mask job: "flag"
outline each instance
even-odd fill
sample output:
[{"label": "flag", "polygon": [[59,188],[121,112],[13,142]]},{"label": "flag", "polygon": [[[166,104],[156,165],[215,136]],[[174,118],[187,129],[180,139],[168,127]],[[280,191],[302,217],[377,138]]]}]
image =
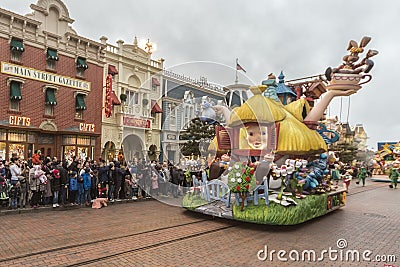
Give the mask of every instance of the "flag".
[{"label": "flag", "polygon": [[241,70],[245,73],[246,73],[245,69],[243,69],[239,63],[236,63],[236,70]]}]

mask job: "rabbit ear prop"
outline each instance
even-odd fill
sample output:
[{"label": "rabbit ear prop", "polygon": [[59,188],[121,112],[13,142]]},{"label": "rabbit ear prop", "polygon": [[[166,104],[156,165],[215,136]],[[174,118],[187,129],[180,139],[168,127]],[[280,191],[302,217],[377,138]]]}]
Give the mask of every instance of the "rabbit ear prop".
[{"label": "rabbit ear prop", "polygon": [[364,48],[362,47],[364,47],[370,42],[371,38],[372,37],[368,37],[366,36],[364,37],[363,37],[360,43],[360,47]]},{"label": "rabbit ear prop", "polygon": [[352,48],[358,48],[358,45],[356,41],[352,40],[350,40],[347,50],[350,50]]}]

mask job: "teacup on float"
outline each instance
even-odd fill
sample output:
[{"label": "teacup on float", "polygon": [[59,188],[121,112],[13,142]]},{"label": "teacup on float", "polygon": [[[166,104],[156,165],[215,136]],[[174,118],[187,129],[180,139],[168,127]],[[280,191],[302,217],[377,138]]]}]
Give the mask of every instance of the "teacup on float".
[{"label": "teacup on float", "polygon": [[[351,89],[356,90],[360,89],[362,85],[369,82],[372,78],[372,76],[368,74],[350,74],[338,73],[334,73],[332,76],[330,83],[327,87],[328,90],[347,90]],[[368,80],[363,81],[361,80],[366,79]]]}]

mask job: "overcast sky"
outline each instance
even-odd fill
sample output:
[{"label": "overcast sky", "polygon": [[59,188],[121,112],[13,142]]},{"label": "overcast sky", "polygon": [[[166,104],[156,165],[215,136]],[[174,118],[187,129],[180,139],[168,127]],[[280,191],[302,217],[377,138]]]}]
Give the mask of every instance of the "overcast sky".
[{"label": "overcast sky", "polygon": [[[165,58],[165,67],[194,78],[205,75],[210,82],[227,85],[235,81],[235,59],[239,57],[239,64],[247,71],[239,76],[239,81],[248,84],[259,84],[271,71],[278,76],[282,69],[287,80],[323,73],[328,66],[336,67],[342,63],[342,57],[347,54],[347,45],[351,39],[359,42],[363,36],[373,37],[362,57],[368,49],[376,49],[380,54],[373,58],[375,65],[371,72],[373,79],[356,94],[350,97],[350,107],[348,112],[349,97],[339,98],[332,102],[329,111],[331,116],[337,115],[344,122],[348,121],[353,126],[358,123],[363,124],[369,137],[368,144],[369,148],[377,148],[376,143],[382,141],[400,141],[400,121],[396,115],[400,113],[400,89],[396,83],[400,59],[400,2],[391,0],[374,1],[370,0],[357,1],[349,0],[322,1],[314,0],[260,0],[256,1],[232,0],[228,1],[216,0],[181,1],[175,0],[64,0],[71,18],[75,20],[71,27],[80,35],[96,41],[102,36],[108,37],[108,43],[115,45],[117,40],[121,39],[126,43],[132,43],[135,35],[140,39],[149,39],[156,44],[158,50],[153,53],[153,59]],[[1,7],[23,15],[31,12],[29,5],[38,1],[32,0],[0,0]],[[230,70],[218,76],[219,71],[210,71],[222,68]]]}]

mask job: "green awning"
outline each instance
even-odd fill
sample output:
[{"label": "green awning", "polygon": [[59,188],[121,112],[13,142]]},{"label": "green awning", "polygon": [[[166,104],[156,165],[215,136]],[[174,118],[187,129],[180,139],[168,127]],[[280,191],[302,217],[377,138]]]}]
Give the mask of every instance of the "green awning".
[{"label": "green awning", "polygon": [[77,94],[76,99],[76,110],[84,110],[86,109],[86,105],[84,100],[85,96],[86,95],[81,94]]},{"label": "green awning", "polygon": [[15,39],[13,38],[11,41],[10,45],[10,49],[13,50],[19,51],[23,52],[24,50],[24,46],[22,41],[21,40]]},{"label": "green awning", "polygon": [[77,68],[80,68],[87,69],[88,67],[87,63],[85,58],[78,57],[77,60]]},{"label": "green awning", "polygon": [[47,59],[58,61],[59,59],[57,52],[58,51],[49,48],[48,50],[47,48]]},{"label": "green awning", "polygon": [[10,99],[13,100],[20,100],[22,99],[21,92],[21,83],[16,81],[11,81],[10,86]]},{"label": "green awning", "polygon": [[46,90],[45,99],[45,104],[48,105],[57,105],[57,103],[55,95],[55,89],[50,88]]}]

